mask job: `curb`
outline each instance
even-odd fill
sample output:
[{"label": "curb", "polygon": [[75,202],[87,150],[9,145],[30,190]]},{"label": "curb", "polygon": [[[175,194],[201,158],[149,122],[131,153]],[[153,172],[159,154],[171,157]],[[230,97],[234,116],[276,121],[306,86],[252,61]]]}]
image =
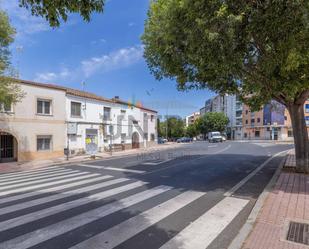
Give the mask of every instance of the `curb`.
[{"label": "curb", "polygon": [[231,243],[228,248],[229,249],[240,249],[242,248],[244,243],[253,229],[257,218],[259,213],[263,206],[265,201],[269,194],[273,189],[275,185],[275,184],[278,179],[283,167],[286,160],[287,154],[287,152],[284,157],[280,163],[279,166],[269,182],[266,186],[263,191],[258,198],[246,222],[242,227],[237,235]]},{"label": "curb", "polygon": [[[30,169],[34,169],[47,168],[51,166],[70,166],[81,163],[94,162],[96,162],[115,159],[120,158],[126,158],[131,156],[135,156],[141,153],[150,153],[163,151],[169,149],[177,148],[177,145],[175,148],[175,144],[169,144],[168,146],[164,148],[164,147],[157,148],[153,147],[148,149],[145,149],[141,148],[141,149],[133,153],[126,154],[120,155],[115,155],[104,158],[97,156],[97,159],[91,159],[90,156],[86,158],[81,159],[77,161],[70,161],[52,162],[47,164],[32,168]],[[20,168],[15,170],[4,172],[0,172],[0,174],[12,173],[17,172],[21,172],[29,170],[29,169],[30,168],[26,167],[24,168]]]}]

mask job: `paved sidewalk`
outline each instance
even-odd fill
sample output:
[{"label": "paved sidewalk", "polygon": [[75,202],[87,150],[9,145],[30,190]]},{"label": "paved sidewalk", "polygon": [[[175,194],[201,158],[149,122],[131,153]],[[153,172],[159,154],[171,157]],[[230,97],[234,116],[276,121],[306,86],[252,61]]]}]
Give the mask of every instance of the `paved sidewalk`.
[{"label": "paved sidewalk", "polygon": [[[268,196],[261,210],[260,211],[254,227],[251,233],[244,244],[242,249],[309,249],[308,245],[287,241],[287,234],[289,227],[289,222],[294,221],[302,223],[309,223],[309,175],[292,173],[293,172],[282,172],[279,177],[273,189]],[[300,229],[299,233],[294,233],[294,237],[303,236],[309,243],[309,233],[305,234],[304,235]],[[289,153],[286,161],[291,167],[294,163],[293,158],[293,153]]]},{"label": "paved sidewalk", "polygon": [[[19,171],[39,168],[46,167],[53,165],[69,163],[77,163],[89,161],[94,160],[88,155],[84,155],[80,156],[75,156],[70,158],[68,162],[65,157],[57,158],[45,160],[37,160],[26,162],[22,162],[0,163],[0,173],[5,173]],[[96,159],[106,159],[113,158],[121,156],[125,156],[143,153],[148,153],[161,151],[167,149],[175,148],[180,146],[180,144],[172,143],[168,143],[166,144],[162,144],[147,148],[136,149],[114,152],[112,154],[109,152],[99,153],[96,155]]]}]

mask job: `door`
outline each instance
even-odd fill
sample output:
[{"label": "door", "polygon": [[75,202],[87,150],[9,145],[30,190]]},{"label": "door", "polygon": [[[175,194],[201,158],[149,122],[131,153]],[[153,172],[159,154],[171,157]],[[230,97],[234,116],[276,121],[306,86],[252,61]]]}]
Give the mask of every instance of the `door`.
[{"label": "door", "polygon": [[5,133],[0,133],[0,161],[1,163],[8,162],[16,161],[16,159],[14,155],[15,153],[15,139],[12,135]]},{"label": "door", "polygon": [[86,153],[91,155],[95,155],[98,151],[98,130],[96,129],[86,129]]},{"label": "door", "polygon": [[132,148],[135,149],[139,148],[140,144],[139,143],[139,134],[136,132],[135,131],[132,135]]}]

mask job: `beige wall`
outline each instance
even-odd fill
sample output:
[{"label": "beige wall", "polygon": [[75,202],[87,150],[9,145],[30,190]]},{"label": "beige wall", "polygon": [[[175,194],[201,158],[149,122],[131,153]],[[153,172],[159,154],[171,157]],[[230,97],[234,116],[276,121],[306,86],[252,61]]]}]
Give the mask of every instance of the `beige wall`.
[{"label": "beige wall", "polygon": [[[22,90],[25,94],[21,101],[17,103],[13,106],[13,113],[0,113],[0,131],[8,132],[14,136],[18,143],[18,161],[22,161],[38,159],[42,159],[63,156],[63,151],[65,143],[65,132],[66,128],[65,121],[65,92],[63,91],[40,87],[33,86],[24,84],[20,84]],[[51,115],[43,116],[36,113],[37,107],[37,98],[52,100],[52,111]],[[42,152],[37,150],[37,135],[47,135],[52,136],[52,141],[51,150]]]}]

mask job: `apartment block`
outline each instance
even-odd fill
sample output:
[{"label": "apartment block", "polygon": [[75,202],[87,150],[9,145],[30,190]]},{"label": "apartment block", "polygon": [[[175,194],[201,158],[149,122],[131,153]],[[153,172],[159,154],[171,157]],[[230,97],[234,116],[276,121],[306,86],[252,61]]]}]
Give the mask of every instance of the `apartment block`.
[{"label": "apartment block", "polygon": [[92,154],[107,151],[146,147],[151,146],[157,143],[157,112],[153,110],[124,101],[117,97],[110,99],[86,92],[55,85],[20,80],[16,80],[16,84],[20,86],[25,95],[20,101],[10,106],[0,105],[0,162],[17,161],[25,161],[52,158],[64,156],[64,151],[72,155],[85,153]]},{"label": "apartment block", "polygon": [[[243,138],[246,139],[279,140],[285,140],[283,141],[293,140],[293,131],[290,116],[287,109],[281,104],[275,101],[271,101],[270,103],[265,105],[261,110],[256,112],[252,112],[248,106],[244,105],[243,112]],[[305,119],[309,130],[309,105],[309,101],[307,101],[304,106],[305,114]]]},{"label": "apartment block", "polygon": [[195,112],[185,118],[185,123],[187,128],[189,125],[195,124],[194,123],[200,116],[200,112]]}]

